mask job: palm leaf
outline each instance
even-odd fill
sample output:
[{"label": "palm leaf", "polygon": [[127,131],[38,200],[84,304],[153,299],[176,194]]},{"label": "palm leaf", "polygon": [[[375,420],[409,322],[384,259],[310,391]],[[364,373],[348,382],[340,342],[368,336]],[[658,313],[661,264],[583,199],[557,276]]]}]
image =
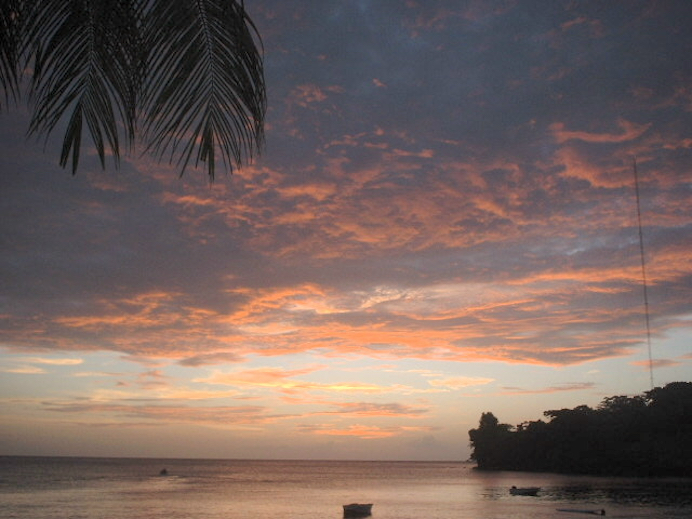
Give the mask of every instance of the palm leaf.
[{"label": "palm leaf", "polygon": [[261,148],[266,104],[262,56],[255,43],[259,37],[241,2],[229,0],[0,0],[0,79],[7,99],[19,96],[20,72],[28,63],[34,70],[30,93],[35,106],[28,132],[47,135],[66,123],[60,162],[63,167],[71,160],[73,174],[77,171],[84,133],[91,137],[103,167],[108,152],[118,166],[122,140],[131,145],[138,131],[137,118],[142,117],[146,146],[160,157],[168,154],[182,166],[181,175],[194,155],[195,164],[205,163],[210,179],[214,179],[217,153],[228,171],[239,166]]},{"label": "palm leaf", "polygon": [[5,104],[9,102],[10,98],[16,99],[18,94],[20,58],[22,45],[22,31],[21,31],[23,4],[22,0],[1,0],[0,5],[0,82],[5,93]]},{"label": "palm leaf", "polygon": [[182,174],[193,157],[195,165],[205,162],[210,179],[214,178],[216,156],[219,152],[226,170],[232,170],[234,164],[239,166],[260,148],[263,138],[262,132],[266,105],[262,60],[253,38],[257,33],[241,4],[234,0],[156,1],[148,11],[145,23],[146,47],[149,53],[147,75],[143,88],[144,127],[149,146],[159,157],[170,153],[170,161],[177,155]]},{"label": "palm leaf", "polygon": [[131,142],[134,136],[134,117],[136,100],[138,52],[136,44],[138,32],[136,11],[138,2],[111,0],[36,0],[27,14],[27,35],[34,46],[35,70],[32,87],[36,105],[29,129],[30,133],[50,134],[66,114],[71,113],[63,141],[60,163],[65,167],[71,155],[73,175],[77,170],[83,129],[86,125],[103,167],[105,167],[105,155],[109,149],[117,165],[119,161],[121,133]]}]

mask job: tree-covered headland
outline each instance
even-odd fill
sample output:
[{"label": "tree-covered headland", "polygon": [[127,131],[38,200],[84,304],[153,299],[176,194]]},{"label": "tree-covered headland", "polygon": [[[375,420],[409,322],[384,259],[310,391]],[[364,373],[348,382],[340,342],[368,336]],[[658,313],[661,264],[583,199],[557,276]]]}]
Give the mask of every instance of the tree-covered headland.
[{"label": "tree-covered headland", "polygon": [[478,428],[469,431],[472,453],[471,458],[476,461],[478,470],[511,470],[614,475],[649,476],[679,476],[692,477],[692,382],[674,382],[633,397],[615,396],[605,398],[596,409],[581,405],[572,409],[549,410],[542,413],[549,419],[527,422],[514,426],[503,424],[490,412],[482,414]]}]

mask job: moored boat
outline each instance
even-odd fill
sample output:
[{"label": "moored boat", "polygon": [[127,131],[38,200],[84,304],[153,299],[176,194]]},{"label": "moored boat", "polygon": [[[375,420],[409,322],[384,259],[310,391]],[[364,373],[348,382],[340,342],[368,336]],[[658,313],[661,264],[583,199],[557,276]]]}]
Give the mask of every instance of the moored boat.
[{"label": "moored boat", "polygon": [[536,496],[539,491],[540,491],[540,487],[520,487],[512,486],[510,489],[510,495],[532,496]]},{"label": "moored boat", "polygon": [[595,510],[591,509],[557,509],[557,511],[562,512],[580,513],[585,514],[598,515],[605,516],[606,514],[605,510],[603,509],[599,509]]},{"label": "moored boat", "polygon": [[343,504],[344,516],[351,517],[360,517],[367,516],[371,515],[371,511],[373,504],[367,504],[354,503],[350,504],[344,505]]}]

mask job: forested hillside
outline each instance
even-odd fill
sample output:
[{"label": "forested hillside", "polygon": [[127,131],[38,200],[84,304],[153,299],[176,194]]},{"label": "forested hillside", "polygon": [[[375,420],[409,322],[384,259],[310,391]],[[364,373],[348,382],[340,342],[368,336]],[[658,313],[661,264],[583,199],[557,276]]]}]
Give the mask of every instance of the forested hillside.
[{"label": "forested hillside", "polygon": [[660,476],[692,476],[692,382],[675,382],[634,397],[616,396],[605,398],[595,410],[583,404],[573,409],[550,410],[543,413],[549,421],[538,420],[514,426],[502,423],[490,412],[482,414],[478,428],[469,431],[473,458],[479,469],[536,471],[615,475]]}]

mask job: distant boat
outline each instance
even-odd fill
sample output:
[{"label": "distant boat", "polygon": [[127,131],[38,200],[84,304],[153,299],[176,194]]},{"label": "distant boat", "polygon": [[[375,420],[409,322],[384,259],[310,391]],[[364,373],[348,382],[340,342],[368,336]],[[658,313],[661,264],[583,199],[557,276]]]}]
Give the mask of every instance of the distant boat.
[{"label": "distant boat", "polygon": [[596,510],[582,509],[557,509],[557,511],[562,512],[580,513],[585,514],[598,515],[605,516],[606,514],[605,510],[603,509]]},{"label": "distant boat", "polygon": [[373,504],[365,504],[354,503],[350,504],[344,505],[343,504],[344,516],[351,517],[360,517],[367,516],[371,515],[371,511]]},{"label": "distant boat", "polygon": [[519,488],[513,485],[510,489],[510,495],[531,496],[536,496],[539,491],[540,491],[540,487],[523,487]]}]

